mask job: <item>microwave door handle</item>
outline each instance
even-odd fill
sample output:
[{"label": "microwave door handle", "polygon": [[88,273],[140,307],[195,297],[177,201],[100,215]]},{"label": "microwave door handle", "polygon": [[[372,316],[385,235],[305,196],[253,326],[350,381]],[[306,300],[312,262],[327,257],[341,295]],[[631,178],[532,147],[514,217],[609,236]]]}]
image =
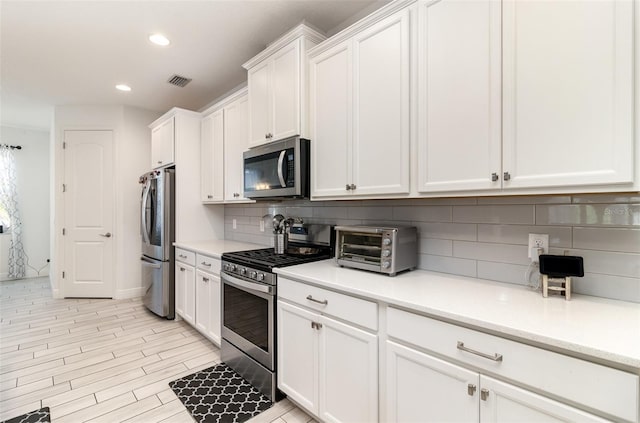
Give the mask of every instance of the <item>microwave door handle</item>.
[{"label": "microwave door handle", "polygon": [[282,150],[280,154],[278,161],[278,175],[280,182],[282,188],[286,188],[286,184],[283,173],[283,167],[284,159],[286,154],[286,150]]}]

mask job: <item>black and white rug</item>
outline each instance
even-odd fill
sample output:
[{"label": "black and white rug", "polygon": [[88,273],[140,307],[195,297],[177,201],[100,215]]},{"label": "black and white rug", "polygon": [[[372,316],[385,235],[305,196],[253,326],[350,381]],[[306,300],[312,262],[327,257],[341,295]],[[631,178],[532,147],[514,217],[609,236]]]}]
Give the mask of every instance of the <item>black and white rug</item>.
[{"label": "black and white rug", "polygon": [[38,410],[33,411],[20,416],[12,418],[0,423],[50,423],[50,411],[49,407],[45,407]]},{"label": "black and white rug", "polygon": [[202,423],[241,423],[271,407],[273,403],[234,371],[224,364],[219,364],[213,367],[208,368],[169,383],[169,385],[197,422]]}]

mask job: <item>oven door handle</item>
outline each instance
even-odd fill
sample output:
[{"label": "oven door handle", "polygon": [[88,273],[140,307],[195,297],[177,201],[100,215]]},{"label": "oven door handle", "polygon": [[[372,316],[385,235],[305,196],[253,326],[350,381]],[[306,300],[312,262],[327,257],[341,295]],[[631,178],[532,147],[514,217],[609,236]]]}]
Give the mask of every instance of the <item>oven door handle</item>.
[{"label": "oven door handle", "polygon": [[227,274],[223,272],[222,274],[222,278],[224,282],[230,285],[267,294],[273,294],[273,287],[269,285],[262,284],[249,282],[243,280]]}]

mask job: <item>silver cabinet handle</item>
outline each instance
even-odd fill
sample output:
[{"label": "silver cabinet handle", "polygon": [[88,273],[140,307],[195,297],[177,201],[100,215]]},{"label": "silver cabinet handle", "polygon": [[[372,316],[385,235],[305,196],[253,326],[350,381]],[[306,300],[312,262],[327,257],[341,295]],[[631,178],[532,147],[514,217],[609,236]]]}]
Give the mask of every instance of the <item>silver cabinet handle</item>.
[{"label": "silver cabinet handle", "polygon": [[481,400],[486,401],[489,395],[489,390],[484,388],[482,388],[481,391]]},{"label": "silver cabinet handle", "polygon": [[493,361],[500,362],[503,360],[503,356],[500,354],[496,353],[493,355],[488,354],[475,350],[469,348],[464,346],[464,343],[458,340],[457,345],[457,349],[474,354]]},{"label": "silver cabinet handle", "polygon": [[313,295],[309,295],[305,298],[308,300],[319,304],[326,305],[328,304],[328,301],[326,300],[322,300],[322,301],[314,299],[312,296]]},{"label": "silver cabinet handle", "polygon": [[162,161],[158,161],[157,164],[162,164]]},{"label": "silver cabinet handle", "polygon": [[185,271],[185,268],[181,267],[180,266],[180,270],[181,272]]},{"label": "silver cabinet handle", "polygon": [[207,195],[208,200],[209,199],[212,199],[214,197],[211,195]]},{"label": "silver cabinet handle", "polygon": [[109,232],[105,233],[107,234],[98,234],[103,237],[109,238],[113,235]]},{"label": "silver cabinet handle", "polygon": [[476,385],[472,384],[468,384],[468,394],[469,396],[473,396],[476,390]]},{"label": "silver cabinet handle", "polygon": [[346,184],[345,190],[346,189],[347,190],[351,190],[351,185],[350,184]]},{"label": "silver cabinet handle", "polygon": [[311,322],[311,326],[313,329],[317,329],[318,330],[322,328],[322,324],[320,323],[315,322]]},{"label": "silver cabinet handle", "polygon": [[209,278],[205,277],[204,277],[201,279],[205,282],[209,282]]},{"label": "silver cabinet handle", "polygon": [[507,181],[511,179],[511,176],[509,172],[504,172],[503,174],[503,178],[506,182]]},{"label": "silver cabinet handle", "polygon": [[203,261],[201,264],[202,265],[209,267],[211,267],[211,263],[208,263]]},{"label": "silver cabinet handle", "polygon": [[498,181],[499,177],[497,173],[495,173],[495,172],[491,174],[491,181],[496,182],[494,181]]},{"label": "silver cabinet handle", "polygon": [[358,187],[354,184],[351,184],[350,187],[351,190],[354,190]]},{"label": "silver cabinet handle", "polygon": [[185,259],[187,258],[187,256],[182,254],[179,254],[179,257]]}]

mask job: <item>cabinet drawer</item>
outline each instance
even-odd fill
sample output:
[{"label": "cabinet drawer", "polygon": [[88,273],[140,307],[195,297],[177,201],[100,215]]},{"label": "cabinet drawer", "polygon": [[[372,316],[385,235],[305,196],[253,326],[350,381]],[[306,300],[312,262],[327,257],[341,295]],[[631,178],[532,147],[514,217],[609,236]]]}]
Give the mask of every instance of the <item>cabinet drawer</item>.
[{"label": "cabinet drawer", "polygon": [[283,298],[304,306],[321,312],[322,314],[334,316],[344,320],[373,330],[377,330],[377,303],[356,298],[343,294],[279,277],[278,280],[278,297]]},{"label": "cabinet drawer", "polygon": [[[524,344],[389,307],[388,316],[388,333],[390,337],[413,344],[457,361],[514,381],[592,408],[628,421],[638,421],[639,376],[633,374]],[[500,360],[496,354],[502,355]]]},{"label": "cabinet drawer", "polygon": [[221,259],[214,258],[201,254],[196,254],[196,264],[197,268],[202,270],[216,275],[220,274],[221,263]]},{"label": "cabinet drawer", "polygon": [[175,248],[175,260],[181,262],[188,264],[192,266],[195,266],[196,260],[196,254],[193,252],[179,248]]}]

